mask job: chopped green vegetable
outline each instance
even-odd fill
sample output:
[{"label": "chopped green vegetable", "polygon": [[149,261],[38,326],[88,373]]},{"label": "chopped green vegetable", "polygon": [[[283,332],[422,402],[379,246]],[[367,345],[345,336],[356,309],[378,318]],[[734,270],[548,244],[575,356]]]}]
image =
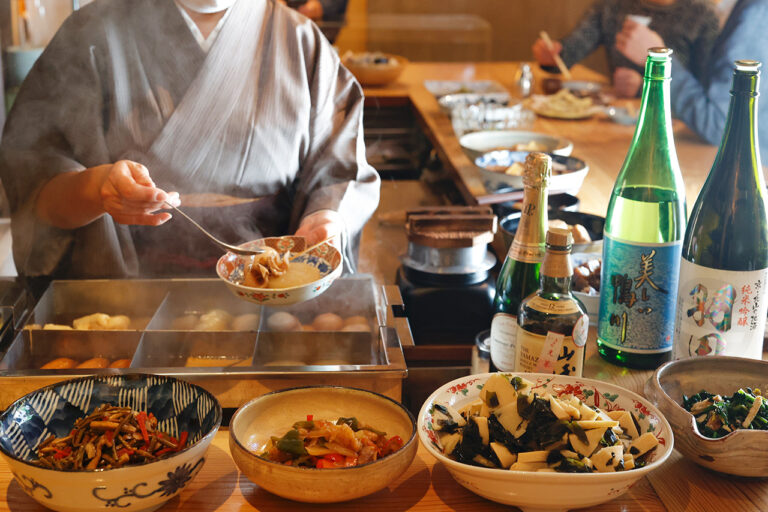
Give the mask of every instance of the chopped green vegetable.
[{"label": "chopped green vegetable", "polygon": [[284,452],[299,456],[308,455],[303,442],[300,438],[298,430],[292,429],[287,432],[284,436],[277,441],[277,448]]},{"label": "chopped green vegetable", "polygon": [[720,438],[737,429],[768,430],[768,405],[761,395],[759,389],[743,388],[738,390],[731,396],[722,396],[703,391],[689,397],[683,394],[683,407],[695,416],[698,429],[702,435],[712,438]]}]

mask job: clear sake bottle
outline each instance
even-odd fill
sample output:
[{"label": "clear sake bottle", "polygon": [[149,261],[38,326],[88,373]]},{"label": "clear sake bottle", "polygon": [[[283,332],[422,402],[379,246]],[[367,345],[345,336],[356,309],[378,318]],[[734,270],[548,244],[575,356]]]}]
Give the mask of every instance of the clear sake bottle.
[{"label": "clear sake bottle", "polygon": [[670,358],[673,344],[676,305],[681,249],[686,220],[685,192],[673,140],[669,90],[672,50],[665,48],[650,48],[646,64],[640,114],[630,148],[612,191],[605,222],[597,348],[602,357],[615,364],[637,368],[654,368]]},{"label": "clear sake bottle", "polygon": [[518,314],[518,327],[515,372],[552,373],[562,375],[582,376],[589,322],[585,307],[571,292],[571,282],[573,274],[573,268],[570,257],[573,240],[572,234],[566,229],[550,228],[546,236],[546,254],[542,265],[540,286],[537,292],[527,298],[521,303]]},{"label": "clear sake bottle", "polygon": [[723,137],[711,171],[694,205],[684,240],[679,282],[675,345],[675,358],[682,358],[699,355],[724,355],[761,359],[766,318],[768,266],[768,214],[765,185],[757,141],[757,106],[760,62],[741,59],[735,62],[729,112]]},{"label": "clear sake bottle", "polygon": [[534,152],[527,156],[523,173],[524,195],[520,219],[516,233],[497,280],[490,340],[491,370],[498,370],[508,372],[514,371],[518,308],[523,299],[537,290],[539,283],[540,269],[545,253],[545,237],[548,220],[547,208],[548,202],[547,187],[551,174],[551,157],[545,154]]}]

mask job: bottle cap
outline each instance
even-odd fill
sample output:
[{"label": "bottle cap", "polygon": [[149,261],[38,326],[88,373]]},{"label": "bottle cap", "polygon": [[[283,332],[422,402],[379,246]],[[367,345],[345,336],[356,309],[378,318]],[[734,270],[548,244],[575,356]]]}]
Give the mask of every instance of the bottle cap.
[{"label": "bottle cap", "polygon": [[532,152],[527,155],[524,166],[523,177],[523,182],[524,186],[533,187],[539,187],[546,186],[549,181],[551,173],[552,161],[550,156],[544,153],[538,152]]},{"label": "bottle cap", "polygon": [[570,230],[561,228],[549,228],[546,237],[546,244],[556,250],[570,250],[573,244],[573,237]]},{"label": "bottle cap", "polygon": [[743,60],[738,60],[734,62],[735,68],[738,71],[757,72],[761,66],[761,62],[755,60],[741,59]]},{"label": "bottle cap", "polygon": [[669,57],[673,54],[673,50],[671,48],[661,47],[652,47],[648,49],[648,56],[652,57],[661,58],[665,58]]}]

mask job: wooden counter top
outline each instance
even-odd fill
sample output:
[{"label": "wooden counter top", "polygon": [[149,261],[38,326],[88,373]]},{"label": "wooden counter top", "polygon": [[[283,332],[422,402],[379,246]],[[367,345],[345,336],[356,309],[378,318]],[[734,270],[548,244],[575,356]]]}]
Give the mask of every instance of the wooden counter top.
[{"label": "wooden counter top", "polygon": [[[447,169],[456,176],[456,183],[466,203],[473,204],[493,202],[482,182],[479,171],[463,152],[453,131],[450,118],[441,111],[436,100],[423,85],[425,80],[495,80],[507,88],[512,96],[517,95],[514,79],[519,64],[510,62],[490,62],[486,63],[410,63],[396,83],[387,86],[365,88],[367,105],[401,104],[410,101],[422,126]],[[572,141],[574,146],[573,155],[584,160],[589,165],[590,170],[578,195],[581,200],[581,211],[604,216],[614,182],[623,162],[634,132],[634,126],[623,126],[599,115],[586,120],[571,121],[537,118],[531,130],[563,137]],[[712,165],[717,148],[702,141],[681,122],[674,121],[674,133],[678,157],[686,187],[688,205],[691,207]],[[606,82],[605,77],[577,64],[572,70],[575,79]],[[544,75],[536,66],[532,66],[538,88]],[[617,105],[631,103],[637,108],[640,100],[618,100]]]}]

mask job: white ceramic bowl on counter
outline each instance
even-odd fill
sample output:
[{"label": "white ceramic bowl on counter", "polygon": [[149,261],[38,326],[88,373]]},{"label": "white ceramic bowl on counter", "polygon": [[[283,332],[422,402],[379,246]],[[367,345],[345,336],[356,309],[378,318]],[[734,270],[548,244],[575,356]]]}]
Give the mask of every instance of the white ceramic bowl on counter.
[{"label": "white ceramic bowl on counter", "polygon": [[554,136],[536,132],[512,130],[491,130],[469,133],[461,136],[459,140],[461,147],[472,161],[488,152],[499,149],[507,149],[512,150],[519,144],[527,144],[534,142],[543,146],[545,152],[565,156],[570,156],[573,150],[573,144],[569,140]]},{"label": "white ceramic bowl on counter", "polygon": [[616,385],[596,380],[558,375],[515,373],[534,383],[534,388],[556,395],[572,394],[590,405],[595,405],[607,410],[629,410],[639,419],[641,433],[653,432],[660,441],[651,462],[641,468],[611,473],[592,473],[586,474],[515,471],[472,466],[455,461],[442,453],[432,426],[432,414],[435,404],[448,404],[457,409],[479,398],[481,389],[492,374],[471,375],[454,380],[437,389],[424,403],[418,417],[418,429],[420,440],[429,452],[444,465],[458,483],[475,493],[490,500],[519,507],[525,512],[544,511],[554,512],[597,505],[622,495],[637,481],[661,465],[672,452],[674,440],[671,428],[660,412],[650,403],[640,396]]}]

